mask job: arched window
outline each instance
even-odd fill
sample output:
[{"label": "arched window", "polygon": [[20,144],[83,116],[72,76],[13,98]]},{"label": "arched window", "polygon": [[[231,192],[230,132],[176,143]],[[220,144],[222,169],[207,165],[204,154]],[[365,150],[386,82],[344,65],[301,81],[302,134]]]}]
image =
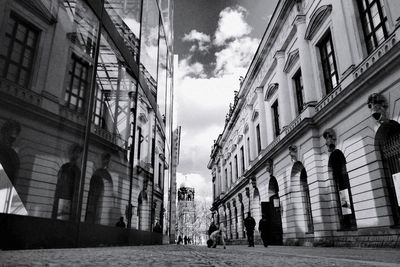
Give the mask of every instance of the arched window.
[{"label": "arched window", "polygon": [[101,220],[102,206],[102,200],[104,193],[104,185],[102,177],[98,175],[93,175],[93,176],[90,182],[90,186],[88,195],[88,199],[85,222],[86,220],[86,222],[99,224]]},{"label": "arched window", "polygon": [[387,193],[389,197],[389,201],[391,206],[393,222],[394,225],[400,225],[400,179],[400,124],[391,120],[390,122],[383,124],[379,129],[376,135],[376,144],[377,144],[382,156],[382,160],[385,173],[385,178]]},{"label": "arched window", "polygon": [[346,162],[345,158],[343,154],[340,150],[334,150],[330,156],[328,165],[332,174],[335,185],[336,197],[337,201],[338,213],[340,225],[340,230],[356,230],[357,228],[354,210],[351,191],[348,174],[346,168]]},{"label": "arched window", "polygon": [[307,174],[305,169],[304,167],[301,171],[300,176],[300,191],[302,196],[302,200],[304,209],[305,218],[306,222],[307,230],[308,233],[312,233],[314,231],[312,213],[310,195],[307,178]]}]

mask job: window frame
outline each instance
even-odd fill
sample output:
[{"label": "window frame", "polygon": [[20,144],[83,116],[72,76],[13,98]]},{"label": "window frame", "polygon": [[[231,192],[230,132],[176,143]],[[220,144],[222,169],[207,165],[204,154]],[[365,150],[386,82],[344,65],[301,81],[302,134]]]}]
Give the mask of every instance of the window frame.
[{"label": "window frame", "polygon": [[[15,12],[11,11],[5,21],[5,24],[7,24],[7,28],[12,19],[14,23],[12,27],[12,34],[4,30],[4,39],[3,41],[5,46],[7,38],[9,41],[8,47],[3,47],[9,50],[3,55],[0,54],[0,58],[4,59],[4,64],[3,69],[1,74],[0,72],[0,77],[10,81],[28,89],[30,88],[34,72],[34,67],[38,50],[38,45],[40,41],[41,30],[33,24],[22,17]],[[15,45],[15,43],[19,43],[22,47],[21,49],[21,53],[18,60],[20,62],[15,62],[12,58],[13,53]],[[17,67],[16,72],[16,79],[12,80],[7,77],[9,73],[9,68],[11,64]],[[23,37],[23,41],[17,39],[17,30],[19,25],[22,25],[26,30],[25,34]],[[23,63],[26,50],[30,50],[32,55],[29,63],[27,67],[23,66]],[[26,78],[24,84],[20,83],[21,72],[23,69],[26,73]],[[34,36],[33,44],[28,46],[28,37],[31,32]]]},{"label": "window frame", "polygon": [[[339,84],[339,80],[338,69],[337,65],[335,49],[334,48],[332,34],[329,28],[323,35],[318,42],[317,45],[319,52],[320,63],[322,68],[322,72],[323,80],[325,88],[325,94],[327,95],[331,93]],[[331,56],[334,69],[333,73],[330,67],[329,58]],[[332,75],[334,75],[336,79],[336,84],[334,87],[332,79]],[[329,43],[331,48],[331,52],[327,52],[327,44]],[[322,54],[325,53],[325,56]]]},{"label": "window frame", "polygon": [[305,109],[304,104],[304,84],[303,82],[301,69],[298,69],[292,78],[294,84],[294,88],[296,100],[297,110],[298,114],[302,114],[300,113]]},{"label": "window frame", "polygon": [[271,105],[272,114],[273,118],[273,125],[274,133],[275,137],[278,137],[280,135],[281,129],[280,131],[279,114],[279,105],[278,100],[274,100],[276,101]]},{"label": "window frame", "polygon": [[[72,51],[67,72],[67,78],[68,78],[64,96],[65,106],[72,110],[77,111],[75,112],[83,113],[85,109],[88,90],[90,87],[90,80],[89,73],[91,73],[91,68],[90,63],[73,52]],[[78,78],[78,90],[77,94],[72,93],[72,87],[75,80],[74,78]],[[81,66],[79,77],[75,75],[76,67],[76,63],[79,63]],[[77,104],[72,106],[71,102],[71,96],[76,97]],[[83,80],[86,84],[83,90],[84,90],[81,96],[80,93],[82,89],[81,86]],[[82,72],[85,67],[86,69],[86,76],[84,80],[82,77]],[[79,105],[81,99],[82,106]],[[71,68],[72,63],[73,64],[72,71]]]},{"label": "window frame", "polygon": [[[371,0],[371,3],[365,0],[357,0],[357,4],[361,23],[362,27],[364,40],[368,55],[371,54],[376,48],[386,40],[389,36],[387,26],[388,18],[385,13],[380,0]],[[378,11],[379,18],[379,22],[377,26],[374,26],[372,14],[371,9],[375,3]],[[383,34],[383,38],[381,42],[378,41],[376,33],[381,27]],[[366,29],[369,28],[370,32],[368,34]],[[364,10],[364,4],[367,7]]]}]

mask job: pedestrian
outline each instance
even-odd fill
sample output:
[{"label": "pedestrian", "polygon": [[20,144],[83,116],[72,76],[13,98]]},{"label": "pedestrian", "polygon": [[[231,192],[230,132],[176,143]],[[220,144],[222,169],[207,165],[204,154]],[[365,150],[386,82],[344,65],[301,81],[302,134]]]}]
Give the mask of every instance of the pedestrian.
[{"label": "pedestrian", "polygon": [[211,232],[210,239],[212,242],[211,246],[212,248],[216,248],[217,246],[218,239],[221,239],[221,242],[224,247],[224,249],[226,249],[225,240],[225,232],[226,230],[223,223],[221,223],[218,229],[212,233]]},{"label": "pedestrian", "polygon": [[187,245],[188,239],[186,235],[184,237],[184,244]]},{"label": "pedestrian", "polygon": [[218,228],[215,224],[214,221],[213,221],[210,226],[208,230],[208,235],[210,236],[214,231],[218,230]]},{"label": "pedestrian", "polygon": [[153,232],[155,232],[162,233],[162,229],[160,223],[158,222],[156,222],[155,226],[153,228]]},{"label": "pedestrian", "polygon": [[258,229],[261,235],[261,239],[263,240],[264,247],[268,247],[268,222],[267,218],[265,214],[262,214],[262,218],[260,219]]},{"label": "pedestrian", "polygon": [[179,234],[177,243],[178,245],[182,243],[182,238]]},{"label": "pedestrian", "polygon": [[244,221],[244,227],[245,225],[248,241],[249,247],[254,247],[254,231],[256,224],[255,220],[254,219],[251,215],[250,212],[248,212],[247,217]]},{"label": "pedestrian", "polygon": [[126,226],[126,225],[124,221],[124,217],[120,217],[119,221],[116,223],[116,227],[125,228]]}]

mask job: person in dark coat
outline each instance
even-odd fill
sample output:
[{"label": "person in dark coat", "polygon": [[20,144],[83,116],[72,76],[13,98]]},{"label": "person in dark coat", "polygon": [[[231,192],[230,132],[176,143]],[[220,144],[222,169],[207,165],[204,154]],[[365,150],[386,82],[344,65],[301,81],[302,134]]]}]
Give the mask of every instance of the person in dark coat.
[{"label": "person in dark coat", "polygon": [[120,220],[116,223],[116,227],[118,227],[125,228],[126,226],[125,222],[124,221],[124,217],[120,217]]},{"label": "person in dark coat", "polygon": [[177,243],[178,245],[182,243],[182,238],[179,234]]},{"label": "person in dark coat", "polygon": [[268,247],[268,222],[267,218],[265,214],[263,214],[261,220],[260,218],[258,229],[261,235],[261,239],[263,240],[264,247]]},{"label": "person in dark coat", "polygon": [[249,247],[254,247],[254,231],[256,224],[256,223],[253,217],[252,218],[250,213],[249,211],[247,217],[244,221],[244,227],[245,225],[248,241]]},{"label": "person in dark coat", "polygon": [[184,244],[187,245],[188,239],[186,235],[184,237]]}]

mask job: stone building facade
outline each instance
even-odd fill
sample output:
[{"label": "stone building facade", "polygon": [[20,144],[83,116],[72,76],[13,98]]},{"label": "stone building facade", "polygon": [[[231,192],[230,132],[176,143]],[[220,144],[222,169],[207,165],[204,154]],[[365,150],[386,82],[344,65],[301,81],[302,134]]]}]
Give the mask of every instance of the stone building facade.
[{"label": "stone building facade", "polygon": [[173,77],[173,3],[169,0],[15,0],[0,0],[0,123],[1,133],[0,156],[0,216],[17,220],[13,215],[20,215],[32,218],[69,222],[73,225],[84,223],[96,226],[113,226],[122,216],[128,228],[151,232],[158,221],[163,227],[163,233],[169,235],[169,194],[171,174],[171,164]]},{"label": "stone building facade", "polygon": [[367,0],[329,1],[298,0],[294,1],[279,1],[266,30],[254,58],[227,114],[225,128],[213,145],[208,167],[212,172],[212,182],[214,197],[212,212],[217,222],[226,222],[229,238],[234,241],[244,239],[243,217],[249,210],[258,223],[262,213],[266,214],[270,222],[271,244],[350,246],[400,246],[400,70],[399,66],[400,60],[400,2],[395,0]]}]

